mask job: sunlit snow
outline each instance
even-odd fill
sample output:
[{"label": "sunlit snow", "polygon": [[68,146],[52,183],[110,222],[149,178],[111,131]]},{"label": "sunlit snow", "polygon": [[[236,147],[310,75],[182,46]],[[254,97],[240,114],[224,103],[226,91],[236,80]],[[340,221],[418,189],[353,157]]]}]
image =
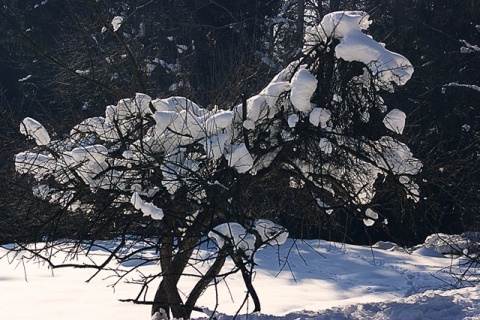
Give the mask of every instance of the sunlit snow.
[{"label": "sunlit snow", "polygon": [[145,217],[146,216],[150,216],[151,218],[155,220],[159,220],[163,219],[164,215],[163,210],[159,208],[152,203],[147,202],[142,200],[138,192],[134,192],[131,198],[131,202],[137,210],[141,210]]},{"label": "sunlit snow", "polygon": [[322,108],[318,108],[318,107],[313,109],[310,113],[309,118],[310,123],[315,126],[319,126],[322,128],[326,128],[327,124],[331,117],[331,113],[328,109]]},{"label": "sunlit snow", "polygon": [[310,112],[312,108],[310,100],[317,87],[317,80],[307,69],[301,69],[296,72],[292,78],[291,83],[291,92],[290,99],[294,107],[298,110],[304,112]]},{"label": "sunlit snow", "polygon": [[114,32],[115,32],[120,28],[122,23],[124,19],[122,16],[116,16],[112,19],[111,24]]},{"label": "sunlit snow", "polygon": [[378,218],[378,213],[371,209],[372,208],[367,208],[365,214],[366,218],[363,219],[364,224],[367,226],[372,226]]},{"label": "sunlit snow", "polygon": [[47,131],[37,120],[27,117],[22,122],[20,126],[20,132],[28,137],[33,138],[38,145],[47,145],[50,141],[50,137]]},{"label": "sunlit snow", "polygon": [[348,61],[358,61],[366,64],[374,75],[378,75],[385,85],[392,82],[402,85],[406,83],[411,77],[413,73],[413,68],[410,62],[403,56],[385,49],[383,45],[375,41],[361,31],[367,30],[370,24],[369,15],[364,12],[356,11],[341,11],[325,15],[320,25],[316,27],[309,27],[307,31],[307,51],[318,42],[318,39],[326,40],[331,37],[339,38],[340,42],[335,48],[336,57]]},{"label": "sunlit snow", "polygon": [[402,134],[405,126],[406,114],[402,111],[398,109],[393,109],[386,115],[383,121],[384,124],[388,129],[393,131],[399,134]]},{"label": "sunlit snow", "polygon": [[[465,250],[465,237],[441,235],[431,236],[424,244],[407,249],[388,242],[380,242],[371,246],[357,246],[325,241],[311,240],[303,242],[290,239],[281,247],[267,247],[255,254],[257,266],[253,283],[262,302],[262,313],[245,315],[252,308],[248,303],[241,311],[237,319],[274,320],[286,319],[323,320],[331,319],[378,320],[400,319],[404,320],[423,319],[447,320],[480,319],[480,285],[456,289],[449,286],[456,281],[448,274],[465,272],[464,258],[457,256],[445,256],[440,253],[446,247],[441,245],[453,239],[459,239],[459,251]],[[12,254],[5,256],[6,250],[0,248],[0,296],[1,302],[0,319],[101,320],[113,318],[117,320],[150,320],[150,306],[118,302],[119,299],[132,298],[138,293],[139,285],[121,282],[113,288],[107,286],[114,283],[113,273],[105,272],[89,282],[85,282],[95,271],[87,269],[49,269],[46,264],[27,259],[27,254],[18,256],[24,260],[15,260]],[[244,297],[245,287],[240,273],[229,278],[227,285],[223,281],[207,289],[197,304],[205,309],[206,314],[198,312],[193,315],[193,319],[208,319],[207,314],[212,314],[218,301],[218,314],[223,320],[232,319]],[[80,256],[76,262],[100,261],[106,254],[102,247],[112,247],[113,242],[99,241],[87,258]],[[161,271],[157,264],[146,264],[138,270],[145,274],[155,274]],[[194,285],[197,277],[186,277],[178,286],[183,292]],[[140,260],[119,266],[127,271]],[[58,261],[64,260],[64,255],[59,252],[54,258]],[[228,234],[232,226],[222,226],[221,230]],[[233,268],[230,259],[223,270]],[[199,253],[207,255],[208,249],[203,247]],[[475,269],[468,274],[479,271]]]},{"label": "sunlit snow", "polygon": [[217,244],[220,249],[224,247],[227,241],[231,245],[237,250],[241,250],[248,258],[252,255],[255,248],[255,238],[253,234],[247,232],[245,228],[241,225],[237,223],[225,223],[216,227],[211,231],[209,232],[208,236],[216,241]]}]

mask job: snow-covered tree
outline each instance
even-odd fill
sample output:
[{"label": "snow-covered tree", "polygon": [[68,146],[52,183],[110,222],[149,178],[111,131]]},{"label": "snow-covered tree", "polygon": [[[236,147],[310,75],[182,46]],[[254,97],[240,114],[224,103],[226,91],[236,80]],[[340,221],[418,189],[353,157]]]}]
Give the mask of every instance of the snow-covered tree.
[{"label": "snow-covered tree", "polygon": [[[301,188],[326,214],[334,214],[338,209],[353,208],[362,217],[366,226],[385,222],[371,204],[376,194],[376,182],[391,177],[408,198],[418,202],[420,190],[414,180],[423,165],[400,139],[407,117],[401,110],[387,107],[380,95],[384,91],[392,92],[410,79],[414,69],[405,57],[388,50],[365,33],[370,23],[368,14],[358,11],[328,13],[319,24],[307,29],[301,58],[289,64],[258,94],[231,108],[207,109],[184,97],[157,99],[141,93],[106,107],[104,116],[89,118],[74,126],[66,137],[53,140],[43,125],[29,117],[21,122],[20,131],[35,141],[36,146],[15,156],[16,172],[32,175],[35,180],[34,195],[64,208],[63,215],[85,216],[89,226],[79,227],[78,241],[93,238],[97,229],[107,230],[120,239],[106,263],[91,266],[102,270],[112,258],[122,262],[134,259],[159,262],[162,271],[155,275],[145,275],[139,280],[143,285],[135,302],[153,304],[152,314],[161,312],[188,319],[198,298],[206,288],[232,272],[241,272],[249,295],[253,299],[256,311],[260,311],[260,302],[251,283],[255,252],[266,245],[283,244],[288,234],[285,228],[263,217],[261,212],[246,210],[251,199],[246,196],[252,185],[274,173],[289,177],[292,188]],[[199,281],[183,299],[176,286],[187,267],[207,262],[207,271],[199,274]],[[143,301],[144,294],[152,280],[158,277],[162,279],[152,301]],[[200,256],[196,250],[204,243],[214,244],[218,250],[208,256]],[[142,250],[153,247],[158,249],[158,257],[141,257]],[[222,269],[227,258],[233,261],[235,270]],[[39,256],[49,259],[48,252],[38,252]]]}]

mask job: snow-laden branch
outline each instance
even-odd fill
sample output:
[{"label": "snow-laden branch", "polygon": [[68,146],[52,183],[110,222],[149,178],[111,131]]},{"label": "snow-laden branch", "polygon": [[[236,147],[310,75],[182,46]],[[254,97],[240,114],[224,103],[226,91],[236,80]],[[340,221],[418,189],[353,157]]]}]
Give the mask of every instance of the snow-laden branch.
[{"label": "snow-laden branch", "polygon": [[464,46],[461,47],[460,50],[461,53],[469,53],[480,52],[480,47],[477,45],[473,45],[464,40],[460,40],[463,44],[464,42]]},{"label": "snow-laden branch", "polygon": [[[364,66],[363,74],[352,74],[343,84],[320,89],[319,79],[323,76],[325,70],[318,70],[320,63],[303,64],[303,60],[294,61],[277,75],[259,94],[247,99],[246,106],[238,105],[228,110],[203,108],[185,97],[154,99],[142,92],[106,107],[104,116],[89,118],[74,126],[67,138],[51,141],[45,128],[35,120],[26,117],[21,126],[22,133],[34,138],[38,145],[49,148],[36,148],[16,154],[16,171],[31,174],[43,185],[50,177],[69,191],[69,198],[74,196],[78,185],[86,186],[94,194],[101,190],[109,190],[117,196],[113,205],[128,204],[125,214],[135,209],[155,219],[163,219],[166,208],[159,204],[169,202],[184,190],[189,201],[199,203],[208,202],[210,186],[217,185],[227,186],[225,191],[237,182],[235,175],[254,175],[274,165],[294,169],[291,174],[297,174],[317,188],[342,201],[357,204],[369,204],[376,193],[374,183],[380,175],[392,174],[414,199],[418,200],[419,188],[410,178],[421,170],[421,161],[415,159],[407,146],[386,134],[376,140],[369,140],[363,136],[349,136],[355,121],[370,122],[370,111],[384,113],[383,126],[399,135],[404,131],[406,114],[396,108],[385,114],[387,109],[378,93],[383,89],[391,90],[391,82],[401,86],[412,76],[413,68],[406,58],[385,48],[363,32],[369,25],[368,15],[362,12],[335,12],[326,16],[318,26],[309,30],[306,36],[305,54],[314,59],[320,59],[312,50],[324,50],[320,53],[328,56],[332,39],[337,40],[334,55],[337,60],[361,62]],[[64,198],[64,191],[53,187],[42,195],[54,201]],[[219,181],[213,177],[230,170],[233,174],[225,176],[228,181]],[[333,70],[332,82],[336,81],[342,70]],[[275,161],[282,152],[289,156],[281,161]],[[158,200],[156,206],[149,200],[143,200],[141,196]],[[325,104],[325,96],[331,98]]]},{"label": "snow-laden branch", "polygon": [[371,22],[367,13],[358,11],[343,11],[331,13],[325,16],[320,24],[315,27],[309,27],[307,30],[305,50],[307,52],[313,48],[321,41],[326,43],[331,39],[336,39],[340,42],[335,48],[335,54],[337,58],[347,61],[357,61],[367,65],[371,72],[386,84],[395,83],[399,85],[404,85],[411,77],[414,70],[412,65],[407,58],[399,54],[385,49],[384,45],[377,42],[363,32],[368,29]]}]

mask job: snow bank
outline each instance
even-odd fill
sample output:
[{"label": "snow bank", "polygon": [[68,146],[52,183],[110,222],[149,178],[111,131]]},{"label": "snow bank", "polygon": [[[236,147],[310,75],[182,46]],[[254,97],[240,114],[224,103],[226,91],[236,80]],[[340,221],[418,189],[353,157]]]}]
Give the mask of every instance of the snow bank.
[{"label": "snow bank", "polygon": [[[386,302],[366,303],[362,303],[327,309],[320,312],[314,311],[299,311],[280,316],[256,314],[246,315],[236,317],[236,319],[243,320],[274,320],[278,319],[289,320],[362,320],[366,319],[375,320],[390,320],[394,319],[403,320],[431,319],[440,320],[476,320],[480,319],[480,286],[475,287],[444,291],[442,290],[430,290],[424,293],[413,295],[406,298],[401,298]],[[219,315],[219,319],[225,320],[231,318],[223,315]]]},{"label": "snow bank", "polygon": [[442,254],[462,254],[464,253],[469,254],[469,250],[476,248],[478,251],[480,248],[480,233],[476,232],[468,232],[458,235],[452,235],[441,233],[433,234],[426,238],[424,245],[425,247],[430,248]]}]

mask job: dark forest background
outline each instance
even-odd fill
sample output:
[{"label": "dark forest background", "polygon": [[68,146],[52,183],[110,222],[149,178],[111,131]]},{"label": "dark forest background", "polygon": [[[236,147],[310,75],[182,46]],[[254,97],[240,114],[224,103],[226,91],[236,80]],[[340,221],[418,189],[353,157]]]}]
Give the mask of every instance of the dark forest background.
[{"label": "dark forest background", "polygon": [[[74,237],[79,228],[85,225],[85,217],[67,215],[60,209],[32,197],[28,178],[14,173],[14,154],[27,148],[29,144],[19,132],[19,122],[27,115],[37,119],[59,138],[70,127],[84,118],[102,114],[105,106],[140,92],[160,98],[176,95],[185,96],[205,107],[217,105],[224,108],[240,103],[244,97],[258,93],[272,77],[299,54],[304,29],[329,12],[340,10],[361,10],[369,13],[373,22],[368,32],[388,48],[409,58],[416,70],[407,85],[384,97],[388,106],[397,106],[408,114],[404,140],[424,165],[419,180],[422,202],[399,200],[388,181],[378,187],[374,206],[390,223],[366,228],[361,219],[341,210],[330,216],[307,200],[300,190],[289,188],[287,178],[276,174],[257,187],[262,197],[252,196],[252,205],[288,228],[292,237],[327,239],[366,244],[381,240],[391,240],[403,245],[417,244],[434,232],[458,233],[480,229],[480,25],[480,2],[473,0],[308,1],[250,0],[155,0],[109,1],[37,0],[5,0],[0,9],[0,242],[36,241],[45,237]],[[113,16],[122,16],[124,20],[118,33],[108,29]],[[106,238],[114,236],[111,229],[94,235]]]}]

